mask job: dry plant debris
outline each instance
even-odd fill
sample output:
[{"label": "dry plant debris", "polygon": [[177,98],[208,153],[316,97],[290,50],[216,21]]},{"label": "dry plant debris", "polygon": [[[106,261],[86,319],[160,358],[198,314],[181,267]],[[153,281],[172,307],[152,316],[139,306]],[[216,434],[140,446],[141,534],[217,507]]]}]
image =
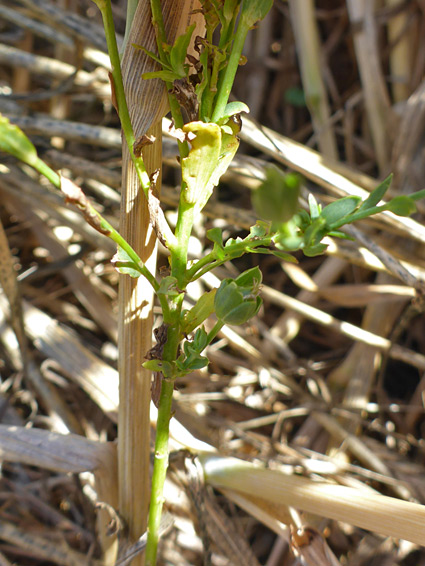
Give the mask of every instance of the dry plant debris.
[{"label": "dry plant debris", "polygon": [[[424,381],[425,361],[424,294],[425,274],[423,203],[416,217],[405,219],[386,213],[351,229],[356,241],[329,241],[328,254],[286,265],[275,258],[262,259],[264,307],[250,326],[224,328],[210,350],[210,366],[183,379],[175,394],[175,417],[172,424],[172,463],[166,489],[166,507],[174,522],[162,541],[162,564],[327,565],[425,564]],[[116,434],[118,396],[116,307],[118,276],[109,261],[115,250],[31,170],[0,155],[0,455],[0,564],[99,565],[120,547],[118,564],[128,563],[128,553],[143,550],[143,540],[134,548],[116,511],[118,496]],[[277,0],[270,14],[253,33],[246,48],[247,63],[239,73],[234,94],[252,109],[240,132],[244,144],[219,190],[199,218],[192,244],[194,255],[207,251],[206,230],[219,225],[230,235],[242,234],[255,220],[249,196],[263,177],[264,165],[270,161],[303,173],[305,189],[326,203],[336,196],[365,195],[389,172],[394,172],[393,195],[422,190],[425,176],[425,6],[422,0],[370,2],[351,0]],[[121,135],[111,100],[103,30],[90,0],[65,3],[52,0],[4,0],[0,8],[0,111],[29,135],[46,161],[82,186],[113,225],[118,225],[121,152]],[[175,140],[165,138],[162,204],[170,223],[175,203]],[[191,303],[221,280],[253,265],[251,257],[193,283],[186,300]],[[124,32],[125,1],[114,2],[117,30]],[[223,475],[236,457],[239,468]],[[167,263],[160,249],[159,266]]]}]

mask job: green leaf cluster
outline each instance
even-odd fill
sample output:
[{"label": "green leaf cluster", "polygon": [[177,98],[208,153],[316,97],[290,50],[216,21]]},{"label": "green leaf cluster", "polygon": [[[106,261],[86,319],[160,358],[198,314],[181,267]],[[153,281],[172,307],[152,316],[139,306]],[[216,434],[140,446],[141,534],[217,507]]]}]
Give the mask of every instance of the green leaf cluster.
[{"label": "green leaf cluster", "polygon": [[[200,0],[202,13],[205,19],[206,32],[205,37],[197,37],[194,42],[195,52],[188,56],[187,52],[195,29],[195,23],[188,27],[183,35],[179,36],[172,45],[162,44],[159,49],[160,57],[142,46],[135,46],[161,65],[160,70],[143,74],[144,79],[158,78],[170,85],[177,85],[176,81],[184,80],[185,93],[183,97],[176,97],[180,105],[187,108],[190,103],[192,109],[196,108],[197,118],[203,122],[213,121],[221,126],[233,115],[249,109],[242,103],[227,104],[237,67],[242,59],[242,50],[244,39],[247,33],[259,20],[263,19],[272,6],[272,0]],[[194,106],[195,97],[197,102]]]},{"label": "green leaf cluster", "polygon": [[134,45],[135,49],[140,49],[152,59],[161,65],[161,70],[145,73],[141,76],[144,79],[158,78],[166,82],[172,83],[176,80],[184,78],[188,76],[190,65],[186,61],[188,47],[192,37],[196,23],[188,27],[183,35],[177,37],[173,45],[164,45],[164,52],[162,60],[154,53],[146,49],[142,46]]},{"label": "green leaf cluster", "polygon": [[342,238],[350,238],[340,230],[343,226],[385,211],[390,211],[398,215],[407,216],[416,211],[415,201],[423,197],[423,190],[408,196],[397,196],[385,204],[379,205],[391,184],[392,176],[387,177],[363,202],[360,197],[354,196],[343,197],[323,207],[318,203],[311,193],[308,199],[309,211],[300,209],[298,205],[298,198],[300,183],[300,178],[291,174],[286,174],[274,166],[267,170],[265,180],[252,196],[253,205],[259,216],[269,222],[271,239],[277,249],[285,252],[301,250],[308,256],[313,256],[323,253],[327,246],[321,242],[325,236],[330,236]]},{"label": "green leaf cluster", "polygon": [[202,327],[197,329],[193,338],[193,340],[185,340],[183,344],[183,352],[177,359],[176,364],[178,375],[183,376],[190,372],[204,368],[208,365],[208,359],[200,354],[203,352],[208,343],[208,336],[204,328]]},{"label": "green leaf cluster", "polygon": [[215,311],[217,318],[225,324],[236,325],[240,325],[245,323],[257,313],[262,303],[262,299],[258,296],[262,279],[262,274],[257,266],[244,272],[235,279],[224,279],[217,291],[215,297]]}]

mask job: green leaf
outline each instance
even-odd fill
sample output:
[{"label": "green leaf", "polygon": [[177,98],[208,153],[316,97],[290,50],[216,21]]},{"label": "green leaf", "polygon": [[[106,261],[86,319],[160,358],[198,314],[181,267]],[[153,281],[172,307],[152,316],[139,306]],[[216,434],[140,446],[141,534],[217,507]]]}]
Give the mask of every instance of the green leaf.
[{"label": "green leaf", "polygon": [[156,294],[162,294],[169,297],[173,297],[177,296],[182,293],[178,288],[177,283],[177,279],[172,276],[166,276],[161,280],[159,288]]},{"label": "green leaf", "polygon": [[249,269],[245,271],[235,278],[234,282],[237,284],[241,291],[243,296],[250,294],[258,294],[262,280],[262,274],[257,265],[256,267]]},{"label": "green leaf", "polygon": [[273,241],[279,250],[288,251],[295,251],[301,248],[304,241],[302,236],[293,222],[289,222],[285,224],[287,225],[282,225],[280,229],[273,237]]},{"label": "green leaf", "polygon": [[331,227],[333,224],[337,223],[342,219],[352,213],[358,206],[361,201],[361,198],[356,196],[346,196],[348,197],[341,198],[335,201],[324,207],[321,213],[321,218],[325,219],[327,226]]},{"label": "green leaf", "polygon": [[221,248],[223,248],[223,240],[222,229],[217,227],[207,231],[206,236],[209,240],[215,243]]},{"label": "green leaf", "polygon": [[211,183],[211,179],[219,160],[221,144],[221,128],[216,124],[210,123],[206,124],[198,121],[186,124],[182,130],[187,134],[195,134],[194,138],[191,142],[192,147],[187,157],[182,160],[182,177],[187,187],[184,192],[184,199],[188,204],[197,205],[198,211],[200,211],[206,203],[213,190]]},{"label": "green leaf", "polygon": [[202,327],[197,330],[194,337],[192,344],[194,349],[195,350],[199,353],[200,353],[204,350],[208,343],[208,336],[204,328]]},{"label": "green leaf", "polygon": [[185,33],[177,38],[170,52],[170,62],[174,72],[180,77],[178,78],[184,78],[186,75],[185,61],[188,48],[192,35],[196,25],[194,22],[192,25],[188,27]]},{"label": "green leaf", "polygon": [[382,200],[384,196],[391,184],[393,178],[393,174],[390,174],[386,179],[373,190],[365,201],[361,205],[358,211],[362,211],[371,208],[375,206]]},{"label": "green leaf", "polygon": [[201,356],[199,356],[194,359],[191,359],[189,364],[186,364],[186,368],[185,369],[190,372],[195,371],[201,369],[205,367],[209,364],[209,360],[205,357]]},{"label": "green leaf", "polygon": [[267,14],[271,8],[274,0],[243,0],[241,16],[241,19],[245,25],[246,25],[250,28],[254,26],[256,22],[263,19]]},{"label": "green leaf", "polygon": [[303,252],[305,256],[310,257],[314,257],[323,254],[326,250],[328,246],[320,243],[313,246],[310,246],[303,249]]},{"label": "green leaf", "polygon": [[385,211],[386,210],[390,211],[397,215],[402,216],[408,216],[413,213],[417,210],[415,203],[412,199],[407,196],[402,195],[394,197],[385,207]]},{"label": "green leaf", "polygon": [[228,103],[225,108],[223,115],[218,122],[219,125],[221,125],[228,121],[231,117],[242,112],[249,113],[249,108],[246,104],[242,102],[234,101],[235,102]]},{"label": "green leaf", "polygon": [[123,274],[128,275],[133,278],[138,278],[141,274],[140,270],[138,270],[136,265],[124,249],[118,246],[116,253],[111,260],[111,263],[113,263],[115,268],[119,273]]},{"label": "green leaf", "polygon": [[155,359],[153,360],[149,360],[143,363],[142,366],[146,369],[150,371],[157,372],[162,372],[162,361],[160,360]]},{"label": "green leaf", "polygon": [[293,256],[289,254],[282,251],[277,250],[273,250],[272,249],[271,254],[285,261],[292,263],[298,263],[298,260]]},{"label": "green leaf", "polygon": [[[200,212],[208,201],[212,193],[214,187],[218,185],[221,177],[227,169],[235,154],[239,145],[239,140],[235,134],[230,135],[223,132],[221,127],[216,124],[196,121],[184,125],[182,129],[187,134],[196,134],[191,140],[192,147],[187,157],[182,160],[182,177],[187,186],[183,195],[186,203],[195,206],[195,214]],[[229,121],[227,125],[237,130],[237,125]]]},{"label": "green leaf", "polygon": [[[135,49],[140,50],[150,58],[156,62],[162,67],[167,66],[154,52],[150,51],[144,47],[136,44],[132,44],[132,45]],[[169,70],[171,70],[171,67],[168,67]]]},{"label": "green leaf", "polygon": [[162,80],[166,82],[172,82],[177,79],[180,78],[174,71],[165,70],[162,70],[158,71],[143,73],[141,77],[145,80],[149,79],[153,79],[157,78]]},{"label": "green leaf", "polygon": [[211,182],[213,186],[217,186],[222,176],[227,170],[239,147],[239,139],[237,135],[239,132],[239,125],[231,119],[224,125],[231,129],[231,133],[222,130],[220,152],[218,162],[211,178]]},{"label": "green leaf", "polygon": [[222,11],[223,17],[225,21],[229,24],[232,20],[241,1],[242,0],[225,0],[224,3]]},{"label": "green leaf", "polygon": [[266,177],[259,187],[253,191],[251,196],[253,205],[258,215],[265,220],[278,223],[288,222],[294,215],[298,208],[298,201],[301,179],[297,174],[286,174],[275,166],[269,166],[266,170]]},{"label": "green leaf", "polygon": [[255,225],[254,225],[250,227],[250,232],[249,234],[250,238],[261,238],[269,234],[270,228],[270,224],[267,222],[262,221],[258,220]]},{"label": "green leaf", "polygon": [[203,294],[194,306],[183,314],[182,323],[182,331],[187,335],[204,322],[214,311],[214,301],[216,292],[216,288]]},{"label": "green leaf", "polygon": [[321,207],[317,202],[313,194],[311,192],[308,196],[308,201],[311,219],[311,220],[315,220],[320,217],[321,211]]},{"label": "green leaf", "polygon": [[235,280],[229,279],[223,280],[216,293],[215,300],[215,310],[217,318],[226,324],[235,325],[240,325],[245,323],[257,313],[262,303],[261,299],[258,295],[260,288],[262,278],[261,271],[256,267],[243,272]]},{"label": "green leaf", "polygon": [[0,114],[0,151],[10,154],[25,163],[31,166],[35,166],[37,164],[38,158],[37,152],[33,144],[19,127],[10,123],[9,119]]},{"label": "green leaf", "polygon": [[343,232],[338,230],[333,230],[328,233],[328,236],[332,237],[336,237],[336,238],[354,241],[356,239]]},{"label": "green leaf", "polygon": [[321,239],[327,234],[328,228],[325,221],[322,217],[318,217],[305,231],[304,236],[304,247],[309,247],[314,246],[320,243]]}]

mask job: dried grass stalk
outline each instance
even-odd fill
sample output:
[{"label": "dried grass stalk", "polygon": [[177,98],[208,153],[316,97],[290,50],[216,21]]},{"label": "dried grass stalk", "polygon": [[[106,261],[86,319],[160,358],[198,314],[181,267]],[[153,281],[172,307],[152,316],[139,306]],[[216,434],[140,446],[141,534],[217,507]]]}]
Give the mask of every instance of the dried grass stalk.
[{"label": "dried grass stalk", "polygon": [[302,477],[284,474],[278,471],[260,468],[238,459],[215,456],[200,456],[207,482],[214,487],[231,489],[241,493],[252,494],[274,503],[297,508],[307,512],[346,522],[383,535],[411,541],[419,545],[424,545],[423,528],[425,521],[425,506],[373,493],[369,490],[356,489],[324,481],[315,481]]},{"label": "dried grass stalk", "polygon": [[[126,276],[121,276],[119,296],[119,365],[120,381],[119,444],[119,476],[120,512],[128,523],[130,538],[136,539],[145,531],[149,499],[149,465],[150,443],[149,408],[151,374],[142,367],[145,355],[152,345],[152,317],[153,295],[150,285],[142,278],[133,280]],[[161,169],[162,160],[161,143],[161,118],[166,113],[168,102],[164,84],[158,80],[141,81],[141,74],[153,69],[153,64],[143,52],[134,48],[133,44],[139,44],[151,51],[156,51],[156,39],[151,21],[149,0],[139,1],[122,61],[123,77],[130,116],[136,138],[147,132],[156,138],[156,142],[146,148],[143,155],[148,174]],[[149,223],[149,215],[146,203],[127,149],[123,150],[123,186],[120,225],[121,234],[137,252],[151,272],[156,272],[156,238]],[[195,0],[166,0],[162,5],[164,21],[170,43],[186,29],[192,16],[192,11],[198,6]],[[136,557],[134,564],[141,565],[144,557]],[[159,177],[155,186],[160,191],[161,181]]]}]

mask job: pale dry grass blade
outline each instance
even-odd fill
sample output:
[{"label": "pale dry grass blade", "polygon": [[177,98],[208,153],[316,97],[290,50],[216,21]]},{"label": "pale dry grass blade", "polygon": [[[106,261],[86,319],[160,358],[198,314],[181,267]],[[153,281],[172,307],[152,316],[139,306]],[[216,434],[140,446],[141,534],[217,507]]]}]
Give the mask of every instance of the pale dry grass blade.
[{"label": "pale dry grass blade", "polygon": [[[42,21],[47,22],[55,29],[59,29],[70,35],[75,40],[80,40],[101,50],[106,52],[106,43],[104,31],[101,25],[75,13],[63,9],[62,5],[58,5],[48,0],[22,0],[22,2],[30,11],[39,16]],[[121,42],[120,37],[117,41]]]},{"label": "pale dry grass blade", "polygon": [[279,536],[284,538],[288,536],[288,530],[286,526],[292,523],[292,517],[286,506],[279,503],[275,503],[265,500],[260,497],[250,494],[238,492],[230,489],[220,488],[220,491],[229,499],[264,524]]},{"label": "pale dry grass blade", "polygon": [[306,103],[311,115],[314,130],[320,152],[330,158],[337,159],[338,155],[335,136],[331,126],[330,112],[326,90],[322,74],[322,56],[318,29],[314,12],[314,0],[289,0],[292,25],[295,37]]},{"label": "pale dry grass blade", "polygon": [[[313,305],[317,302],[318,296],[317,291],[321,289],[323,285],[328,285],[337,279],[348,264],[339,258],[331,258],[326,260],[317,270],[312,279],[310,289],[305,288],[297,294],[297,300],[307,304]],[[287,343],[289,343],[299,332],[303,318],[301,312],[284,312],[277,320],[271,329],[271,334]],[[284,269],[293,269],[289,265]]]},{"label": "pale dry grass blade", "polygon": [[24,319],[26,324],[28,336],[33,340],[36,347],[47,356],[56,360],[70,378],[81,387],[112,420],[116,422],[118,403],[118,374],[115,370],[86,348],[75,335],[47,314],[32,306],[27,306],[24,311]]},{"label": "pale dry grass blade", "polygon": [[[425,80],[423,80],[417,88],[411,95],[406,102],[406,106],[402,115],[393,148],[392,159],[392,167],[395,177],[395,182],[397,189],[403,193],[406,193],[423,188],[424,167],[423,150],[423,138],[425,126]],[[418,206],[422,206],[420,202]]]},{"label": "pale dry grass blade", "polygon": [[364,0],[346,0],[351,24],[354,31],[354,45],[359,72],[362,84],[362,90],[364,94],[367,117],[370,129],[377,162],[382,176],[388,173],[390,149],[389,145],[390,139],[390,124],[393,117],[391,111],[389,100],[379,56],[376,23],[374,11],[375,3]]},{"label": "pale dry grass blade", "polygon": [[[47,77],[54,77],[61,80],[61,86],[58,87],[58,94],[62,89],[68,90],[74,85],[90,91],[97,97],[105,99],[110,96],[110,86],[108,81],[106,72],[93,74],[83,70],[79,70],[77,66],[48,57],[33,54],[24,50],[11,46],[0,44],[0,62],[6,66],[16,66],[24,69],[28,72]],[[43,94],[45,98],[51,98],[55,93],[55,87]]]},{"label": "pale dry grass blade", "polygon": [[11,122],[19,127],[28,135],[42,135],[48,137],[60,137],[66,140],[84,143],[97,146],[117,149],[121,147],[121,136],[119,130],[112,128],[101,126],[93,126],[88,124],[63,120],[58,120],[44,114],[37,114],[33,116],[10,116]]},{"label": "pale dry grass blade", "polygon": [[[342,241],[333,240],[328,238],[325,243],[328,245],[327,252],[328,255],[344,259],[354,265],[366,268],[378,272],[391,273],[380,259],[364,246],[356,245]],[[413,257],[408,261],[400,259],[400,264],[417,280],[423,284],[425,281],[425,269],[418,263],[413,263]]]},{"label": "pale dry grass blade", "polygon": [[6,199],[12,194],[14,198],[23,200],[26,204],[36,214],[45,219],[47,214],[49,218],[57,220],[59,225],[72,227],[73,231],[81,235],[83,240],[89,243],[96,248],[104,249],[112,256],[116,248],[115,244],[109,239],[105,237],[90,227],[79,212],[73,210],[65,205],[62,197],[55,191],[47,187],[43,187],[21,171],[15,166],[11,166],[2,171],[0,169],[0,188],[2,197]]},{"label": "pale dry grass blade", "polygon": [[[330,383],[340,388],[347,388],[344,396],[346,407],[364,407],[368,402],[375,375],[381,366],[383,353],[370,345],[357,343],[353,345],[349,352],[342,362],[330,372],[328,378]],[[377,335],[386,337],[390,335],[400,317],[408,299],[405,295],[403,302],[392,303],[390,308],[388,303],[372,303],[367,306],[362,322],[362,328]],[[379,274],[376,282],[388,282],[388,276],[384,274]],[[386,300],[383,294],[380,299]]]},{"label": "pale dry grass blade", "polygon": [[[312,415],[314,419],[329,432],[334,444],[338,444],[339,448],[333,452],[341,454],[341,447],[362,463],[365,467],[391,480],[392,474],[388,467],[379,456],[370,449],[361,438],[352,433],[341,425],[336,419],[329,415],[321,412],[314,411]],[[389,481],[387,484],[393,493],[399,497],[408,501],[414,500],[411,490],[400,482]]]},{"label": "pale dry grass blade", "polygon": [[[74,262],[65,265],[61,271],[68,282],[75,295],[82,305],[90,314],[104,332],[113,342],[117,342],[117,324],[116,317],[112,312],[110,301],[95,287],[90,279],[84,272],[81,266]],[[53,261],[59,261],[67,257],[68,253],[67,249],[57,236],[49,229],[48,225],[37,216],[29,207],[18,204],[14,197],[12,197],[13,203],[16,210],[31,224],[32,230],[35,233],[40,244],[50,252]]]},{"label": "pale dry grass blade", "polygon": [[356,341],[371,345],[387,353],[391,358],[403,360],[421,369],[425,369],[425,356],[393,343],[388,339],[368,331],[364,330],[359,327],[347,322],[338,320],[332,316],[316,308],[301,302],[268,286],[263,286],[262,291],[263,297],[272,303],[298,312],[305,317],[322,325],[327,326]]},{"label": "pale dry grass blade", "polygon": [[0,286],[7,300],[7,308],[2,300],[2,304],[6,309],[6,317],[9,321],[18,341],[20,355],[15,357],[19,364],[21,369],[25,368],[27,361],[27,345],[23,319],[22,305],[22,301],[15,268],[15,261],[10,250],[8,240],[3,225],[0,220]]},{"label": "pale dry grass blade", "polygon": [[425,506],[357,489],[342,486],[331,482],[317,481],[293,475],[287,475],[275,470],[264,469],[235,458],[200,455],[207,483],[217,488],[225,488],[248,494],[255,492],[258,497],[332,519],[343,521],[380,534],[410,541],[424,546],[423,529],[425,518]]},{"label": "pale dry grass blade", "polygon": [[60,473],[81,473],[87,471],[95,472],[100,471],[104,468],[105,478],[112,477],[115,467],[116,449],[114,443],[107,443],[90,440],[79,435],[63,435],[40,429],[0,425],[0,455],[3,460],[39,467]]},{"label": "pale dry grass blade", "polygon": [[[39,467],[58,473],[69,474],[69,473],[80,474],[88,471],[94,474],[97,501],[106,503],[112,510],[118,507],[118,495],[117,491],[118,479],[116,445],[112,443],[94,441],[75,434],[63,435],[39,429],[0,425],[0,455],[2,460]],[[33,538],[29,532],[25,533],[12,524],[7,530],[1,530],[0,537],[12,535],[8,540],[18,545],[28,542],[29,548],[34,550],[34,556],[40,552],[39,542],[44,551],[41,555],[60,564],[84,564],[87,557],[80,554],[65,546],[60,553],[56,544],[52,544],[40,537]],[[94,563],[110,564],[116,554],[116,538],[107,532],[111,517],[107,508],[99,508],[97,516],[99,537],[104,553],[105,562],[94,561]],[[0,521],[1,525],[5,525],[5,521]],[[91,560],[86,564],[92,564]]]},{"label": "pale dry grass blade", "polygon": [[[392,82],[391,87],[392,97],[395,103],[405,100],[409,96],[410,92],[409,86],[411,73],[410,63],[413,46],[412,38],[408,32],[409,18],[405,10],[389,18],[387,26],[389,41],[392,46],[389,58]],[[386,0],[387,7],[396,9],[400,7],[398,0]]]},{"label": "pale dry grass blade", "polygon": [[29,531],[16,527],[12,522],[0,521],[0,538],[19,547],[28,552],[28,555],[35,559],[51,561],[61,566],[103,566],[103,561],[97,560],[69,548],[64,541],[51,540],[47,537],[38,535]]},{"label": "pale dry grass blade", "polygon": [[352,307],[365,306],[372,303],[385,303],[389,301],[403,301],[414,298],[418,295],[413,288],[399,285],[389,284],[376,284],[361,284],[333,285],[322,287],[317,293],[328,301],[339,305]]}]

